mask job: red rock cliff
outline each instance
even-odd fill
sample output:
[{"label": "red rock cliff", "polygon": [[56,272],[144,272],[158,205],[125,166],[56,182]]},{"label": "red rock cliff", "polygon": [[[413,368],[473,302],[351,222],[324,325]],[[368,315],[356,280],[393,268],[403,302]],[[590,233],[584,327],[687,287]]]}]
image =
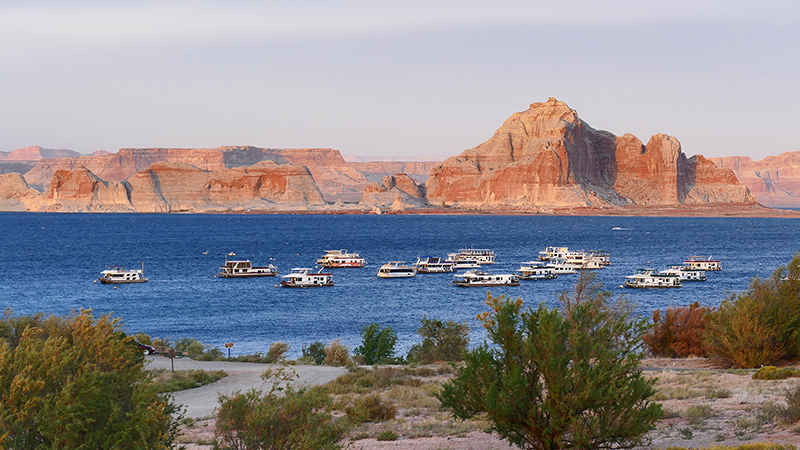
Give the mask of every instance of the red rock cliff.
[{"label": "red rock cliff", "polygon": [[748,157],[738,157],[708,158],[717,166],[731,170],[742,184],[748,187],[762,205],[777,207],[800,207],[800,152],[793,151],[774,156],[769,156],[759,161],[754,161]]},{"label": "red rock cliff", "polygon": [[551,98],[546,102],[532,104],[529,110],[512,115],[488,141],[449,159],[433,170],[426,184],[428,200],[434,204],[533,206],[590,206],[640,204],[661,205],[683,203],[753,203],[754,198],[745,187],[738,184],[734,175],[726,169],[719,169],[700,156],[686,159],[676,138],[655,134],[645,146],[634,136],[628,134],[618,137],[609,132],[593,129],[564,103]]}]

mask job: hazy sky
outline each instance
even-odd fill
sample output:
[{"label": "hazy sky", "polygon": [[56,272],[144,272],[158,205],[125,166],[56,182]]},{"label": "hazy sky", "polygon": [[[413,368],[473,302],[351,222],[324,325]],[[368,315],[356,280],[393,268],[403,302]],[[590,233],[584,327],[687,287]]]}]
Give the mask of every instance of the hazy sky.
[{"label": "hazy sky", "polygon": [[0,1],[0,151],[33,145],[72,149],[84,153],[128,147],[213,147],[225,144],[283,148],[332,147],[346,155],[443,158],[485,142],[510,114],[553,96],[567,103],[591,126],[618,134],[633,133],[645,142],[655,132],[678,137],[687,155],[748,155],[755,159],[800,149],[800,1],[721,1],[469,1],[206,1],[52,2]]}]

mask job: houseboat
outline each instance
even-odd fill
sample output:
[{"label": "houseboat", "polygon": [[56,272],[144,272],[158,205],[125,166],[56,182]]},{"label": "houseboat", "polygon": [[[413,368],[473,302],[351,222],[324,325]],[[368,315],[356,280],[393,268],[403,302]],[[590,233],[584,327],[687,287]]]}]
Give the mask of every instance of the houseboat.
[{"label": "houseboat", "polygon": [[547,246],[544,251],[540,251],[538,259],[541,261],[549,261],[557,259],[564,259],[569,251],[568,247]]},{"label": "houseboat", "polygon": [[453,259],[456,254],[449,254],[447,260],[446,258],[445,263],[448,263],[452,266],[453,270],[470,269],[480,268],[481,264],[477,260],[473,259]]},{"label": "houseboat", "polygon": [[428,273],[448,273],[454,271],[453,262],[446,261],[438,257],[433,257],[428,256],[424,257],[418,257],[417,261],[415,265],[419,274]]},{"label": "houseboat", "polygon": [[495,253],[493,250],[485,249],[460,249],[457,253],[449,254],[447,259],[456,261],[461,260],[472,260],[476,262],[480,265],[489,264],[494,264],[495,260]]},{"label": "houseboat", "polygon": [[338,250],[326,250],[324,255],[317,260],[317,264],[326,268],[360,268],[366,265],[365,259],[355,252],[350,253],[345,249]]},{"label": "houseboat", "polygon": [[391,261],[386,264],[382,265],[377,272],[377,276],[381,278],[404,278],[415,277],[417,273],[417,269],[415,265],[405,265],[403,261]]},{"label": "houseboat", "polygon": [[99,278],[100,283],[105,284],[116,284],[139,283],[146,282],[149,280],[143,277],[143,262],[142,264],[142,269],[132,269],[126,270],[123,266],[115,265],[106,266],[106,269],[101,272]]},{"label": "houseboat", "polygon": [[319,287],[328,286],[333,286],[332,275],[331,273],[312,272],[310,268],[293,268],[289,274],[282,276],[280,284],[282,287],[301,288]]},{"label": "houseboat", "polygon": [[515,274],[489,274],[486,272],[479,270],[470,270],[462,274],[455,275],[454,278],[453,285],[461,287],[474,287],[497,286],[519,286],[519,280]]},{"label": "houseboat", "polygon": [[706,271],[721,271],[721,261],[717,260],[713,260],[710,255],[707,259],[703,256],[691,256],[684,262],[684,266],[694,269],[698,269]]},{"label": "houseboat", "polygon": [[611,264],[610,252],[602,250],[590,250],[586,252],[592,258],[599,261],[601,265],[607,266]]},{"label": "houseboat", "polygon": [[669,274],[678,276],[681,282],[690,281],[707,281],[707,276],[705,271],[700,269],[696,269],[685,266],[672,266],[667,269],[661,271],[658,273],[665,274]]},{"label": "houseboat", "polygon": [[576,269],[582,270],[597,269],[603,269],[605,266],[600,258],[596,258],[587,252],[581,251],[572,251],[566,253],[563,259],[564,263],[572,266]]},{"label": "houseboat", "polygon": [[636,275],[626,276],[625,286],[632,288],[674,288],[681,287],[680,276],[673,274],[656,273],[654,269],[639,269]]},{"label": "houseboat", "polygon": [[553,279],[557,278],[557,275],[552,267],[547,267],[543,261],[530,261],[521,263],[521,267],[516,270],[517,277],[522,280],[536,280]]},{"label": "houseboat", "polygon": [[556,275],[573,274],[577,274],[577,269],[573,265],[567,264],[564,260],[558,259],[547,261],[544,267],[551,268]]},{"label": "houseboat", "polygon": [[276,276],[279,272],[277,268],[271,264],[267,266],[253,266],[249,260],[229,260],[226,258],[225,264],[221,266],[218,275],[219,277],[228,278],[268,277],[271,276]]}]

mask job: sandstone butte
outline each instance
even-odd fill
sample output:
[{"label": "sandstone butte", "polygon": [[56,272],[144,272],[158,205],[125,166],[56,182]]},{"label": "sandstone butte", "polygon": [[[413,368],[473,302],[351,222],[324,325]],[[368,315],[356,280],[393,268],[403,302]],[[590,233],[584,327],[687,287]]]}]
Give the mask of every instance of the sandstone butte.
[{"label": "sandstone butte", "polygon": [[387,208],[393,211],[400,211],[408,209],[422,207],[427,204],[424,185],[418,184],[414,178],[404,173],[383,177],[382,183],[371,183],[364,189],[360,205],[371,208],[375,211],[380,211],[380,208]]},{"label": "sandstone butte", "polygon": [[630,133],[620,136],[591,127],[563,102],[550,98],[547,102],[531,104],[530,109],[510,116],[488,141],[447,160],[433,170],[426,183],[428,201],[433,205],[480,207],[505,207],[543,210],[561,207],[599,207],[633,205],[756,204],[756,199],[745,186],[739,184],[735,174],[727,168],[719,168],[700,155],[686,158],[676,138],[662,134],[653,135],[646,145]]},{"label": "sandstone butte", "polygon": [[716,166],[732,170],[738,178],[739,182],[747,186],[762,204],[773,207],[800,207],[800,152],[794,151],[767,157],[759,161],[754,161],[748,157],[738,157],[709,158]]},{"label": "sandstone butte", "polygon": [[251,166],[208,171],[184,163],[158,162],[122,181],[105,181],[88,169],[81,166],[73,170],[58,169],[44,192],[40,194],[28,186],[18,173],[0,175],[0,209],[9,210],[48,211],[157,212],[189,211],[194,212],[235,210],[239,211],[322,206],[325,202],[308,169],[302,165],[278,164],[272,161],[262,161]]}]

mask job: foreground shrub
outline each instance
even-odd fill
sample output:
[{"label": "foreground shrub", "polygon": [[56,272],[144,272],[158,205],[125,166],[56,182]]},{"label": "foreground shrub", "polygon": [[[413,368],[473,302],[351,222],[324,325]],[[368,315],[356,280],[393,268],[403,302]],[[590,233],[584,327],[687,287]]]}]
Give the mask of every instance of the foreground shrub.
[{"label": "foreground shrub", "polygon": [[706,332],[704,336],[704,344],[709,353],[722,358],[738,367],[749,368],[770,364],[800,356],[800,254],[796,254],[790,263],[785,267],[781,266],[773,272],[772,278],[766,280],[754,279],[747,291],[723,301],[720,307],[706,315]]},{"label": "foreground shrub", "polygon": [[229,396],[219,395],[219,406],[216,417],[215,438],[213,444],[215,450],[280,449],[342,449],[341,441],[348,430],[346,421],[333,419],[330,413],[331,398],[321,390],[295,386],[291,381],[296,375],[281,369],[274,371],[267,370],[262,377],[271,387],[265,392],[254,390]]},{"label": "foreground shrub", "polygon": [[654,356],[672,358],[676,357],[683,358],[691,356],[706,357],[707,353],[703,346],[702,339],[705,327],[705,314],[711,310],[706,307],[701,307],[697,301],[688,307],[667,308],[663,314],[660,310],[653,311],[653,328],[642,337],[648,352]]},{"label": "foreground shrub", "polygon": [[325,365],[334,366],[345,366],[350,363],[350,355],[349,348],[343,345],[338,338],[329,343],[325,348]]},{"label": "foreground shrub", "polygon": [[384,401],[379,394],[374,393],[356,397],[351,405],[345,406],[345,412],[350,419],[355,423],[372,422],[386,421],[394,419],[397,413],[397,409],[393,403],[388,401]]},{"label": "foreground shrub", "polygon": [[758,380],[779,380],[794,377],[800,377],[800,370],[788,367],[780,369],[774,366],[764,366],[755,371],[752,378]]},{"label": "foreground shrub", "polygon": [[403,362],[395,356],[395,346],[398,339],[398,336],[394,329],[390,327],[381,328],[377,323],[371,323],[363,327],[361,331],[363,342],[361,346],[355,348],[353,353],[361,359],[361,363],[369,365],[382,364],[395,364]]},{"label": "foreground shrub", "polygon": [[424,316],[421,320],[421,325],[417,332],[423,339],[420,344],[414,344],[408,352],[408,360],[421,363],[428,364],[440,361],[462,361],[469,342],[469,326],[465,323],[459,323],[452,321],[443,322],[437,319],[429,319]]},{"label": "foreground shrub", "polygon": [[479,316],[493,344],[484,343],[467,353],[464,367],[454,379],[446,383],[437,395],[443,406],[452,408],[454,415],[465,420],[485,411],[500,437],[524,449],[592,448],[627,448],[639,443],[661,415],[660,406],[647,399],[654,394],[653,381],[645,379],[639,369],[641,336],[648,326],[644,320],[630,319],[621,301],[608,302],[609,293],[600,291],[590,275],[581,274],[572,297],[561,296],[561,311],[549,309],[543,302],[536,310],[522,310],[522,300],[513,301],[488,295],[486,303],[491,310]]},{"label": "foreground shrub", "polygon": [[289,344],[282,342],[276,342],[272,343],[267,354],[266,358],[268,363],[272,363],[277,362],[284,360],[288,351],[290,347]]},{"label": "foreground shrub", "polygon": [[95,320],[90,311],[80,311],[76,316],[44,318],[40,315],[24,318],[16,317],[8,310],[0,322],[0,438],[0,447],[14,449],[142,449],[165,449],[173,447],[180,422],[178,410],[168,397],[159,395],[151,382],[151,375],[144,368],[144,357],[131,337],[126,337],[118,320],[105,315]]},{"label": "foreground shrub", "polygon": [[326,355],[325,346],[322,342],[316,341],[307,347],[303,344],[302,350],[302,354],[303,358],[308,358],[312,360],[315,364],[320,365],[324,365]]}]

